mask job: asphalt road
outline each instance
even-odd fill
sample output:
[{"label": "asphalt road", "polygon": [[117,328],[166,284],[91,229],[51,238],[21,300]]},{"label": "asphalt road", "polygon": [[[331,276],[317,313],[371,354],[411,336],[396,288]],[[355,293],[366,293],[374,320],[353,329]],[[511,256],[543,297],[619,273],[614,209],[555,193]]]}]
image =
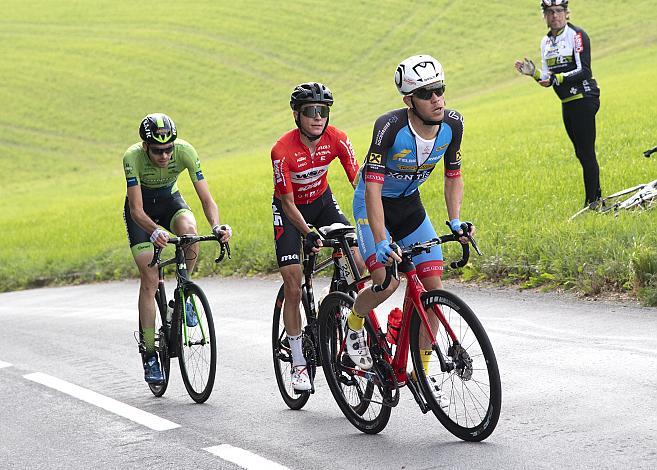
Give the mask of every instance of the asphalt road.
[{"label": "asphalt road", "polygon": [[[448,284],[448,288],[458,294],[474,309],[488,332],[496,352],[502,378],[503,404],[496,432],[483,443],[463,443],[446,431],[432,414],[423,415],[405,388],[386,429],[376,436],[361,434],[344,418],[330,394],[322,373],[318,373],[317,392],[302,411],[290,411],[280,398],[273,373],[270,345],[271,315],[279,281],[275,279],[203,279],[199,281],[211,301],[218,333],[219,362],[213,394],[205,405],[194,404],[185,391],[176,363],[172,363],[172,379],[164,398],[154,398],[145,384],[133,332],[136,328],[137,281],[32,290],[0,295],[0,469],[171,468],[409,469],[460,468],[657,468],[657,310],[626,303],[580,300],[566,294],[549,294]],[[143,413],[147,423],[164,423],[168,429],[156,430],[138,420]]]}]

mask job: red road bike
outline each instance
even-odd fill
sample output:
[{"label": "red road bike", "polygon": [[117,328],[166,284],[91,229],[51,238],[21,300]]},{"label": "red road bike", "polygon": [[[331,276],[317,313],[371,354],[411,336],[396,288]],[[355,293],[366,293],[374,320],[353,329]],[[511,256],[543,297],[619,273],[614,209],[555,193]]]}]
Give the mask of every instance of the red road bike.
[{"label": "red road bike", "polygon": [[[351,361],[346,353],[343,324],[353,305],[354,299],[345,293],[335,292],[328,294],[322,302],[319,313],[320,347],[324,372],[334,398],[347,419],[362,432],[372,434],[380,432],[387,425],[392,409],[399,403],[399,390],[404,384],[408,387],[423,413],[432,412],[448,431],[465,441],[481,441],[492,433],[498,421],[501,407],[501,383],[495,354],[484,328],[471,309],[456,295],[445,290],[426,291],[417,276],[412,257],[445,242],[458,241],[458,236],[451,234],[404,248],[401,253],[402,261],[389,270],[384,284],[370,288],[384,290],[399,270],[407,279],[401,326],[396,345],[389,344],[374,311],[370,312],[365,323],[368,343],[374,364],[369,371],[362,370]],[[465,266],[469,257],[469,244],[463,244],[463,259],[449,264],[453,268]],[[428,350],[432,354],[426,372],[420,354]],[[412,361],[412,371],[407,371],[409,350]],[[479,252],[472,238],[473,247]]]}]

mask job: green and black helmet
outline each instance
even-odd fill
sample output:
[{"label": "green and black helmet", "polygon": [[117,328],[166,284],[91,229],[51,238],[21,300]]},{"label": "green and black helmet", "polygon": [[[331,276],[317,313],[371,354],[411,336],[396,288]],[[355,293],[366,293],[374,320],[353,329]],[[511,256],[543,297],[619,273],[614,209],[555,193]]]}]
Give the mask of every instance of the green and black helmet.
[{"label": "green and black helmet", "polygon": [[164,144],[175,141],[177,137],[177,132],[176,127],[172,119],[164,113],[154,113],[145,116],[141,122],[139,129],[139,134],[142,140],[143,141],[149,144]]}]

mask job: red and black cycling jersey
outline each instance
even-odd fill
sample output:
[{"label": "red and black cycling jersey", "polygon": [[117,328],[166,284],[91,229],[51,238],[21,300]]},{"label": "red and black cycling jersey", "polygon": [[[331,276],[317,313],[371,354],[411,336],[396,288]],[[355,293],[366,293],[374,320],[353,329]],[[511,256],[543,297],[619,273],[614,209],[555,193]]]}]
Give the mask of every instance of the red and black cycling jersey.
[{"label": "red and black cycling jersey", "polygon": [[271,156],[274,174],[274,196],[279,199],[282,194],[293,193],[295,204],[309,204],[321,196],[326,190],[328,186],[327,176],[329,164],[337,157],[340,161],[351,183],[358,172],[358,164],[351,144],[346,134],[333,126],[328,125],[322,137],[318,140],[315,152],[311,154],[307,146],[301,142],[299,129],[295,129],[286,133],[276,142],[271,151]]}]

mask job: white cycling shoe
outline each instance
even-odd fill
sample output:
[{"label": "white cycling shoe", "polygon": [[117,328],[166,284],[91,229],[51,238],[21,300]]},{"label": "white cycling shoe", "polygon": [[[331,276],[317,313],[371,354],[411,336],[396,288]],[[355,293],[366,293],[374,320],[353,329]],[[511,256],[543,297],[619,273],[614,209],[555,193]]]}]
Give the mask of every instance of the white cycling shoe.
[{"label": "white cycling shoe", "polygon": [[291,383],[293,388],[297,391],[310,391],[312,387],[306,364],[301,366],[293,366],[291,372]]},{"label": "white cycling shoe", "polygon": [[354,364],[364,370],[368,370],[372,367],[373,363],[365,338],[364,327],[356,331],[351,329],[346,321],[344,327],[346,342],[346,350],[349,357]]}]

